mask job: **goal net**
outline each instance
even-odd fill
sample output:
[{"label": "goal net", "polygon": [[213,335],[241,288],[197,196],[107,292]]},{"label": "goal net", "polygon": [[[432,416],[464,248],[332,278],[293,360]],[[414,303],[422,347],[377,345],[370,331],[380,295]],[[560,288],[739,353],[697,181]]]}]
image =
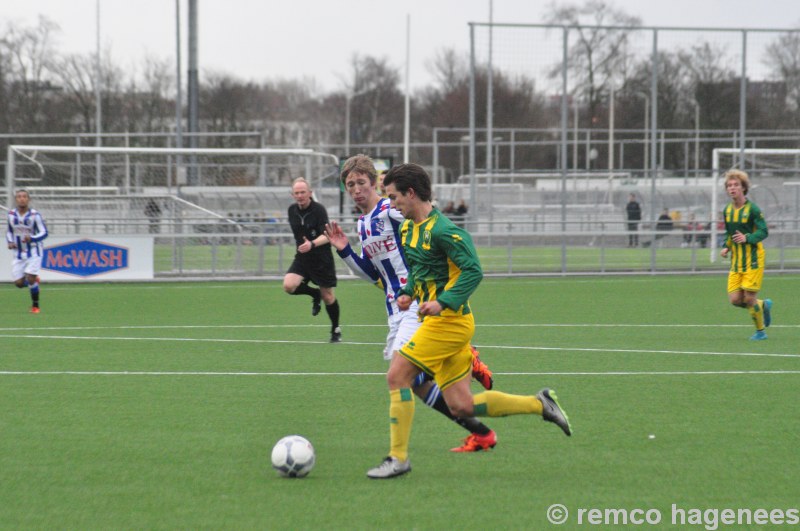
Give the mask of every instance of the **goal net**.
[{"label": "goal net", "polygon": [[306,149],[199,149],[78,147],[13,145],[8,148],[5,195],[7,207],[13,206],[15,190],[23,188],[30,190],[36,208],[45,213],[49,226],[56,224],[65,232],[84,232],[122,233],[153,232],[153,223],[172,223],[168,230],[185,233],[187,224],[224,224],[233,220],[283,217],[291,199],[288,189],[293,178],[303,176],[310,180],[317,196],[327,189],[338,194],[338,158],[334,155]]}]

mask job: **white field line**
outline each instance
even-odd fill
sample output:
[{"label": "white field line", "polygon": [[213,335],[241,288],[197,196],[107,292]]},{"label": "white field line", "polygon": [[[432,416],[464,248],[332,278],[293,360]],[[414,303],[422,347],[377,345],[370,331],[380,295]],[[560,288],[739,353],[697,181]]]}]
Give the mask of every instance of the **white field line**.
[{"label": "white field line", "polygon": [[[0,332],[10,331],[31,330],[63,331],[68,330],[76,331],[85,330],[133,330],[142,329],[146,330],[169,329],[272,329],[298,328],[299,324],[257,324],[253,325],[132,325],[110,326],[71,326],[49,327],[0,327]],[[686,324],[627,324],[623,323],[607,324],[581,323],[520,323],[518,324],[479,324],[476,328],[682,328],[752,328],[752,324],[698,324],[694,323]],[[346,328],[385,328],[386,324],[347,324]],[[800,328],[800,324],[777,324],[771,326],[772,329],[785,328]],[[328,324],[303,324],[302,328],[329,328]]]},{"label": "white field line", "polygon": [[[668,354],[694,356],[720,356],[743,357],[787,358],[800,358],[800,354],[744,352],[690,351],[651,349],[622,349],[574,347],[523,346],[493,345],[480,344],[480,348],[496,350],[515,350],[565,352],[627,353],[640,354]],[[0,334],[0,338],[60,340],[123,341],[183,342],[216,343],[269,344],[328,344],[328,341],[252,339],[195,338],[145,337],[130,337],[78,336],[23,334]],[[383,346],[385,343],[365,342],[344,342],[344,344],[351,345]]]},{"label": "white field line", "polygon": [[[200,376],[251,377],[255,376],[268,377],[312,376],[317,377],[335,377],[340,376],[351,377],[356,376],[385,377],[385,372],[211,372],[189,371],[0,371],[0,376],[59,376],[63,375],[72,376]],[[653,376],[702,376],[725,375],[795,375],[800,374],[800,370],[754,370],[750,371],[619,371],[597,372],[498,372],[494,374],[506,376]]]},{"label": "white field line", "polygon": [[[93,283],[64,285],[57,283],[48,285],[47,289],[52,291],[73,290],[106,290],[110,289],[137,290],[196,290],[223,289],[227,290],[242,289],[250,290],[257,289],[283,289],[281,279],[277,276],[273,278],[266,278],[261,280],[229,281],[221,280],[195,282],[194,281],[123,283],[110,285],[105,283]],[[566,282],[573,284],[620,284],[629,285],[633,283],[653,283],[653,278],[646,271],[639,274],[601,277],[590,276],[573,276],[562,278],[557,275],[529,277],[523,276],[515,277],[514,281],[515,285],[539,285],[560,284]],[[692,275],[660,275],[659,282],[669,281],[684,284],[695,282],[708,282],[709,278],[714,278],[712,274]],[[770,285],[782,282],[796,284],[798,276],[794,273],[770,275]],[[352,284],[347,287],[372,287],[368,284],[360,281],[356,277],[343,276],[342,280]],[[727,275],[727,270],[718,272],[717,278],[722,279],[721,289],[724,290],[724,280]]]}]

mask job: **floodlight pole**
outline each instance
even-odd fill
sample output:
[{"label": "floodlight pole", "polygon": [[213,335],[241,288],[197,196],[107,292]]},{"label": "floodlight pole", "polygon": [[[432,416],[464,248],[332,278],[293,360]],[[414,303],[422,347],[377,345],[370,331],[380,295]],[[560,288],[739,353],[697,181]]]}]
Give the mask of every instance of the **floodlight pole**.
[{"label": "floodlight pole", "polygon": [[[96,0],[96,53],[95,78],[96,118],[96,146],[99,147],[102,145],[102,121],[101,76],[101,55],[100,32],[100,0]],[[99,153],[96,157],[96,185],[101,186],[101,159]]]},{"label": "floodlight pole", "polygon": [[[176,120],[176,147],[179,149],[183,147],[182,132],[182,84],[181,61],[181,37],[180,26],[181,22],[180,13],[180,0],[175,0],[176,24],[176,100],[175,104]],[[180,170],[182,163],[181,156],[177,154],[176,159],[175,182],[179,190]],[[171,181],[168,184],[168,190],[171,190]]]},{"label": "floodlight pole", "polygon": [[405,105],[404,128],[404,155],[403,162],[406,163],[410,162],[409,158],[410,144],[410,14],[407,14],[406,21],[406,48],[405,89]]},{"label": "floodlight pole", "polygon": [[180,25],[181,21],[180,14],[180,0],[175,0],[176,26],[176,103],[175,107],[176,117],[176,148],[183,148],[182,141],[182,83],[181,60],[181,36]]},{"label": "floodlight pole", "polygon": [[[198,138],[197,134],[199,130],[198,123],[199,80],[198,73],[198,0],[189,0],[189,6],[188,10],[189,48],[188,83],[188,130],[190,134],[189,144],[191,148],[197,148],[198,142]],[[199,178],[198,169],[193,158],[189,169],[190,175],[188,184],[197,186]]]},{"label": "floodlight pole", "polygon": [[[650,141],[651,157],[650,161],[651,169],[651,173],[650,177],[651,181],[651,230],[655,231],[657,214],[656,195],[656,182],[658,165],[657,154],[657,140],[656,136],[657,130],[658,88],[658,31],[654,29],[653,34],[651,69],[651,106],[650,110],[651,116],[651,120],[650,124],[651,130]],[[655,274],[656,266],[656,245],[651,243],[651,272]],[[655,233],[653,233],[652,241],[655,242]]]}]

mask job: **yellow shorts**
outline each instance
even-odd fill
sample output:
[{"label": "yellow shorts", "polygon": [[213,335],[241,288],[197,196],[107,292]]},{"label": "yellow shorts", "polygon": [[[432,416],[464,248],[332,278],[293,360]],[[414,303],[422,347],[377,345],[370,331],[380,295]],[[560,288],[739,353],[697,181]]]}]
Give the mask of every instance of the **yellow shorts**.
[{"label": "yellow shorts", "polygon": [[740,273],[736,272],[730,272],[728,276],[728,282],[727,289],[728,293],[739,291],[757,292],[761,290],[764,271],[763,268],[761,268]]},{"label": "yellow shorts", "polygon": [[472,355],[469,347],[475,328],[473,314],[444,316],[426,316],[420,327],[406,344],[401,347],[400,354],[426,373],[433,375],[436,382],[442,390],[471,374],[472,362]]}]

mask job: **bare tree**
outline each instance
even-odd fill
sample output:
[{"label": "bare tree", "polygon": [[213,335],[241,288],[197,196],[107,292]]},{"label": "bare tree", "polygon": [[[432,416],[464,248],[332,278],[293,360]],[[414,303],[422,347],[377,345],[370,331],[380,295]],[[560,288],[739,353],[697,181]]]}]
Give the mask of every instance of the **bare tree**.
[{"label": "bare tree", "polygon": [[399,88],[401,78],[398,70],[390,65],[388,59],[368,56],[360,56],[356,54],[352,57],[350,79],[348,90],[352,96],[351,105],[351,137],[354,143],[372,143],[391,140],[398,141],[402,136],[404,98]]},{"label": "bare tree", "polygon": [[[64,95],[61,99],[58,112],[70,129],[77,127],[84,132],[94,132],[96,128],[96,108],[97,60],[94,54],[74,54],[61,57],[55,56],[52,62],[53,74],[63,89]],[[110,50],[101,55],[100,74],[102,132],[126,131],[128,123],[125,119],[127,107],[133,104],[123,89],[124,83],[123,70],[113,62]]]},{"label": "bare tree", "polygon": [[678,52],[679,61],[686,68],[690,86],[688,93],[693,95],[701,110],[701,121],[707,127],[717,127],[734,128],[738,126],[739,120],[739,85],[736,71],[732,60],[724,47],[714,45],[708,42],[702,42],[685,51]]},{"label": "bare tree", "polygon": [[437,51],[433,58],[425,63],[429,72],[433,74],[438,86],[436,87],[445,92],[449,92],[455,90],[458,86],[469,74],[469,58],[466,54],[457,52],[454,48],[444,48]]},{"label": "bare tree", "polygon": [[58,25],[41,15],[35,27],[20,27],[9,23],[2,41],[2,63],[4,82],[5,117],[9,130],[34,132],[45,131],[51,128],[51,114],[46,108],[52,104],[52,95],[59,89],[52,84],[52,59],[55,55],[53,37],[58,30]]},{"label": "bare tree", "polygon": [[69,116],[74,118],[84,132],[90,132],[93,128],[93,124],[96,101],[94,91],[94,79],[95,59],[87,55],[72,54],[57,60],[55,67],[56,75],[64,90],[63,111]]},{"label": "bare tree", "polygon": [[[575,33],[577,38],[568,51],[568,70],[575,87],[576,92],[585,94],[591,117],[595,117],[597,109],[613,84],[619,85],[632,61],[632,52],[630,48],[630,40],[631,32],[641,26],[641,20],[613,7],[601,0],[589,0],[581,5],[551,2],[546,20],[547,24],[556,24],[570,26],[570,33]],[[561,76],[561,63],[551,70],[551,77]]]},{"label": "bare tree", "polygon": [[764,63],[770,70],[771,75],[776,79],[784,82],[787,91],[786,104],[796,126],[800,120],[800,32],[783,33],[773,42],[767,46],[764,58]]},{"label": "bare tree", "polygon": [[[165,60],[152,56],[146,56],[143,61],[141,74],[132,76],[129,80],[125,96],[124,115],[125,129],[129,131],[156,131],[164,129],[166,124],[174,124],[174,90],[175,84],[174,67],[169,60]],[[152,145],[152,139],[147,139],[147,145]]]}]

